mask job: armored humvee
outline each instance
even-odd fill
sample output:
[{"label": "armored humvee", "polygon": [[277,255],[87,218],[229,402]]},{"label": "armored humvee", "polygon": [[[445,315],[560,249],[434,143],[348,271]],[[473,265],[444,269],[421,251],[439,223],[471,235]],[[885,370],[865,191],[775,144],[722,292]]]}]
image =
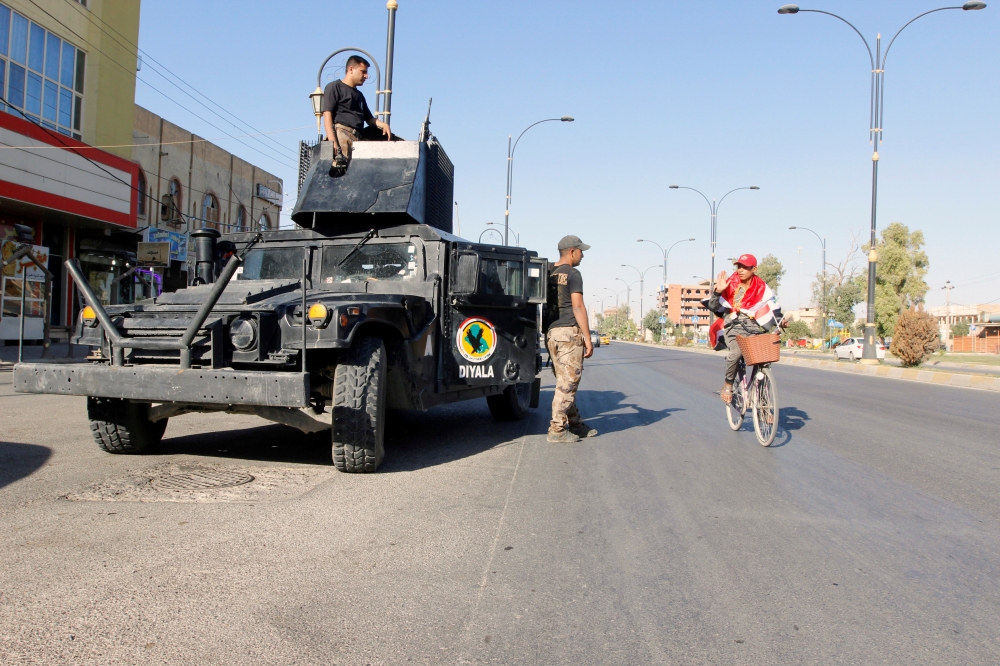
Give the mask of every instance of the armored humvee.
[{"label": "armored humvee", "polygon": [[87,362],[74,364],[20,363],[14,369],[14,391],[87,396],[88,417],[96,444],[109,453],[142,453],[160,442],[170,417],[192,412],[247,413],[310,432],[331,429],[333,463],[343,472],[373,472],[382,461],[387,409],[422,410],[458,400],[485,398],[496,419],[521,419],[539,400],[538,306],[546,297],[547,261],[522,248],[477,244],[452,235],[453,167],[425,120],[418,140],[358,141],[346,174],[332,178],[333,144],[321,141],[308,153],[308,168],[291,216],[296,229],[222,235],[213,228],[192,232],[197,263],[196,285],[133,304],[102,307],[74,259],[65,264],[86,302],[73,342],[93,347]]}]

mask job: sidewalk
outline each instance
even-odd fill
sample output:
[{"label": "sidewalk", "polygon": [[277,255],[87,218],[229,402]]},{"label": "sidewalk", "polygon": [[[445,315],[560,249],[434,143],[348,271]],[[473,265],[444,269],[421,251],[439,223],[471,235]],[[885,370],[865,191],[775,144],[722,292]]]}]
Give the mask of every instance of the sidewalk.
[{"label": "sidewalk", "polygon": [[[884,364],[875,366],[865,365],[843,361],[838,362],[829,357],[824,359],[817,354],[790,353],[783,348],[780,364],[801,366],[817,369],[881,377],[899,380],[1000,392],[1000,376],[993,373],[952,372],[944,369],[922,367],[916,368],[902,368]],[[626,344],[643,345],[651,347],[722,356],[722,352],[716,352],[706,348],[669,346],[635,342],[615,341]]]},{"label": "sidewalk", "polygon": [[[49,358],[44,360],[45,362],[64,363],[81,362],[86,356],[89,350],[88,346],[74,345],[74,358],[67,358],[67,342],[52,342],[50,348]],[[17,344],[0,346],[0,368],[8,369],[12,365],[17,362],[18,352]],[[24,344],[24,361],[40,361],[43,348],[41,344],[33,345]]]}]

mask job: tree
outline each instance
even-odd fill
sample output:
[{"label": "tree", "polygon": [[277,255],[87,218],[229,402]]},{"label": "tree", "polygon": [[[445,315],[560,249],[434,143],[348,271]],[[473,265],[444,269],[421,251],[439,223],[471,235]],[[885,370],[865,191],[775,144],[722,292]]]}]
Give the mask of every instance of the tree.
[{"label": "tree", "polygon": [[811,337],[811,332],[809,326],[804,322],[800,320],[793,320],[781,334],[781,340],[784,342],[790,339],[795,340]]},{"label": "tree", "polygon": [[779,260],[772,254],[768,254],[759,262],[757,270],[757,275],[763,279],[773,291],[777,294],[781,278],[786,272]]},{"label": "tree", "polygon": [[891,348],[891,352],[900,359],[904,367],[910,367],[919,365],[933,354],[941,346],[936,318],[921,309],[908,308],[897,315]]},{"label": "tree", "polygon": [[[876,246],[877,255],[875,313],[876,331],[879,336],[892,336],[900,313],[906,309],[911,309],[923,303],[928,287],[924,279],[929,266],[928,255],[921,249],[924,244],[924,234],[918,230],[911,232],[907,226],[899,222],[893,222],[882,231]],[[863,249],[868,252],[871,245],[866,245]]]},{"label": "tree", "polygon": [[827,267],[831,269],[826,276],[826,295],[823,294],[823,274],[817,274],[812,286],[814,303],[821,314],[826,312],[830,318],[845,325],[849,329],[855,329],[856,316],[853,308],[866,298],[866,278],[862,271],[864,257],[862,254],[857,232],[852,232],[852,238],[844,259],[836,264],[827,262]]},{"label": "tree", "polygon": [[669,318],[666,324],[660,324],[660,317],[664,315],[664,311],[660,309],[654,308],[646,312],[643,318],[643,327],[652,331],[654,341],[659,342],[662,334],[662,329],[671,325]]},{"label": "tree", "polygon": [[951,330],[952,336],[957,337],[962,337],[970,335],[970,327],[968,321],[961,321],[956,323],[951,326]]}]

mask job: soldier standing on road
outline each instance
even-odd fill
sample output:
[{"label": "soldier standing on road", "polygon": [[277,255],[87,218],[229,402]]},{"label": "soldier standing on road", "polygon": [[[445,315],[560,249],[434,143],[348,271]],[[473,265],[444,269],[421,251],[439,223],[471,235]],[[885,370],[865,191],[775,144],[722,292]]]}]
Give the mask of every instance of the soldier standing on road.
[{"label": "soldier standing on road", "polygon": [[582,438],[597,436],[597,432],[582,421],[575,402],[576,392],[582,377],[583,360],[592,356],[593,348],[589,333],[588,317],[583,298],[583,282],[581,274],[576,268],[582,261],[584,251],[591,249],[578,236],[569,235],[560,240],[558,247],[561,256],[549,273],[549,302],[558,306],[550,312],[546,343],[556,380],[552,406],[552,418],[547,438],[548,442],[565,443],[577,442]]},{"label": "soldier standing on road", "polygon": [[368,78],[369,61],[359,56],[353,55],[348,58],[343,79],[333,81],[325,87],[323,98],[323,122],[327,140],[332,140],[336,128],[336,138],[346,159],[350,160],[354,141],[359,139],[365,122],[379,128],[387,138],[391,136],[390,126],[374,117],[367,104],[364,96],[358,89]]}]

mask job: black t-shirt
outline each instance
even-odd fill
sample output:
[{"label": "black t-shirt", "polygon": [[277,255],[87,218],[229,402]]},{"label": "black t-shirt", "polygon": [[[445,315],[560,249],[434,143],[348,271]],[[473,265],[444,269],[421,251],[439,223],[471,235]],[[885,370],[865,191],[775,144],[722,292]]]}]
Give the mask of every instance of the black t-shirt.
[{"label": "black t-shirt", "polygon": [[365,121],[373,117],[364,97],[360,91],[345,84],[340,80],[335,80],[326,86],[324,90],[322,112],[330,111],[333,116],[333,122],[348,126],[360,132],[363,128]]},{"label": "black t-shirt", "polygon": [[573,310],[571,293],[583,293],[583,282],[581,273],[574,267],[567,265],[559,265],[549,272],[549,286],[556,289],[559,317],[551,323],[549,328],[578,326]]}]

